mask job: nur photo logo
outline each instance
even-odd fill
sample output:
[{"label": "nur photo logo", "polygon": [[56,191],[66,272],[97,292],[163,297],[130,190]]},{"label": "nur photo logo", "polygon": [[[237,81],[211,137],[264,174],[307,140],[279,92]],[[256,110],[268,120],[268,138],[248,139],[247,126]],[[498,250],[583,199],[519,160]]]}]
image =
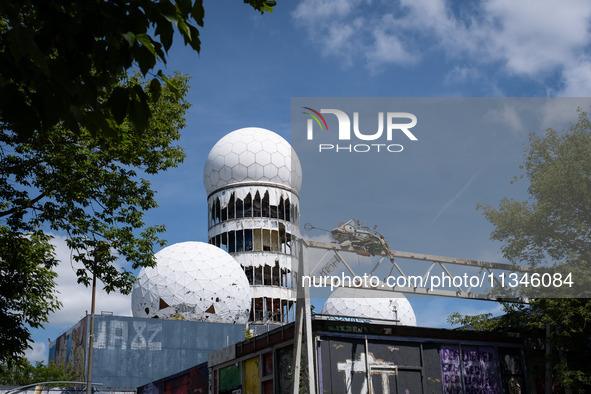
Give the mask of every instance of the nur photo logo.
[{"label": "nur photo logo", "polygon": [[[398,153],[404,150],[403,144],[391,142],[403,135],[411,141],[418,141],[417,137],[409,130],[417,125],[417,118],[414,114],[406,112],[377,112],[377,130],[361,130],[359,111],[352,112],[352,118],[344,111],[337,109],[320,109],[319,111],[309,107],[301,107],[306,110],[305,114],[309,116],[306,126],[306,132],[307,140],[314,140],[314,128],[328,132],[329,128],[324,114],[335,115],[338,126],[335,137],[338,143],[319,143],[318,148],[320,153],[329,151],[336,152],[364,153],[372,151]],[[340,143],[355,140],[364,141],[364,143]]]}]

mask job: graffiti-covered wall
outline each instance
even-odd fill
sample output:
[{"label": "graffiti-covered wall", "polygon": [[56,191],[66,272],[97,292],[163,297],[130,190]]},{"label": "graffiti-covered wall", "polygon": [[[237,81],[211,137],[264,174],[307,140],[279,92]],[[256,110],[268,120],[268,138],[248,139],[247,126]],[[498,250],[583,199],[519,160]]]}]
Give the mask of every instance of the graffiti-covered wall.
[{"label": "graffiti-covered wall", "polygon": [[[136,388],[164,377],[172,375],[206,361],[209,353],[244,339],[244,325],[174,320],[168,320],[96,315],[94,329],[92,378],[94,382],[102,383],[103,387]],[[82,351],[87,348],[89,318],[86,317],[65,334],[61,336],[50,345],[50,359],[60,363],[75,363],[81,356],[75,337],[83,336]]]},{"label": "graffiti-covered wall", "polygon": [[85,376],[87,349],[87,331],[88,327],[87,316],[60,336],[54,341],[50,343],[49,352],[49,361],[72,367],[79,372],[80,376]]},{"label": "graffiti-covered wall", "polygon": [[318,379],[320,389],[329,392],[356,393],[362,392],[377,393],[432,393],[455,394],[488,394],[525,392],[525,384],[523,370],[523,359],[519,348],[473,344],[461,344],[435,343],[431,341],[418,342],[393,340],[389,341],[370,339],[336,337],[338,338],[323,338],[318,350],[318,357],[322,365]]},{"label": "graffiti-covered wall", "polygon": [[[313,320],[315,379],[319,393],[366,394],[414,393],[445,394],[469,394],[526,393],[526,371],[522,340],[516,335],[402,326],[384,325],[356,322]],[[287,334],[294,330],[293,325],[274,330],[252,340],[236,344],[233,356],[227,358],[228,351],[218,352],[210,358],[211,394],[246,393],[290,393],[294,375],[293,358],[293,337]],[[305,387],[307,379],[306,362],[302,359],[300,387]],[[225,372],[232,368],[232,376]]]},{"label": "graffiti-covered wall", "polygon": [[318,358],[321,362],[322,368],[319,372],[319,387],[328,392],[357,393],[362,392],[377,393],[405,393],[488,394],[525,392],[523,369],[523,359],[519,349],[477,344],[453,344],[428,342],[367,340],[350,338],[324,338],[318,350]]},{"label": "graffiti-covered wall", "polygon": [[206,394],[208,391],[208,372],[207,363],[203,363],[178,373],[174,375],[164,378],[158,380],[143,386],[137,388],[137,394],[185,394],[189,393],[198,394]]}]

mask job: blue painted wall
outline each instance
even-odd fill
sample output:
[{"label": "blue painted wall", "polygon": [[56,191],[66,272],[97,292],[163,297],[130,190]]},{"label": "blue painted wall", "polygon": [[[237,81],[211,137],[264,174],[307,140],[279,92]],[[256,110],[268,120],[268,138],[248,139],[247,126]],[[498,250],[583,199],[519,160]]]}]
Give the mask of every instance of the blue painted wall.
[{"label": "blue painted wall", "polygon": [[206,361],[209,353],[244,339],[244,325],[187,321],[96,315],[95,320],[95,339],[93,345],[93,364],[92,381],[98,383],[103,383],[102,387],[125,388],[135,388],[164,377],[172,375]]}]

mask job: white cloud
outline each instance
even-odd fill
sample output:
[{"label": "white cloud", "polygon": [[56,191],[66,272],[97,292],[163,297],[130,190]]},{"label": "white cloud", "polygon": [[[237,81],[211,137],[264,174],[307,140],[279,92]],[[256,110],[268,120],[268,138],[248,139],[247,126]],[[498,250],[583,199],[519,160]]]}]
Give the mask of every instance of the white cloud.
[{"label": "white cloud", "polygon": [[412,53],[402,39],[389,31],[398,22],[389,14],[382,15],[360,12],[374,7],[370,1],[356,0],[352,1],[342,0],[324,0],[320,1],[306,1],[299,3],[292,16],[297,22],[307,30],[314,45],[319,47],[323,55],[337,56],[344,66],[352,66],[357,58],[365,58],[368,70],[374,71],[384,64],[408,64],[415,61],[416,55]]},{"label": "white cloud", "polygon": [[563,82],[563,89],[558,92],[557,96],[568,97],[587,97],[591,95],[591,63],[588,58],[582,58],[566,66],[562,74]]},{"label": "white cloud", "polygon": [[297,23],[304,27],[325,54],[340,57],[345,65],[351,65],[363,58],[368,70],[374,71],[385,65],[394,64],[404,65],[418,61],[425,53],[442,51],[448,60],[470,63],[470,67],[492,66],[500,68],[506,75],[526,76],[542,83],[557,72],[561,75],[562,86],[555,90],[559,96],[591,96],[591,65],[584,53],[591,43],[589,28],[591,17],[591,2],[584,0],[559,1],[555,0],[490,0],[478,3],[468,12],[464,9],[452,9],[450,0],[404,0],[379,7],[360,1],[326,0],[320,2],[307,0],[300,3],[293,15]]},{"label": "white cloud", "polygon": [[525,129],[521,116],[525,116],[524,114],[531,111],[531,108],[521,107],[519,106],[520,102],[511,101],[510,104],[506,104],[502,103],[497,106],[491,107],[485,116],[488,121],[499,124],[500,127],[504,129],[508,129],[516,135],[529,131]]},{"label": "white cloud", "polygon": [[344,17],[349,15],[353,9],[363,2],[358,0],[353,1],[347,0],[317,0],[315,1],[304,1],[299,4],[294,13],[294,18],[308,21],[311,23],[315,23],[323,20],[327,18]]},{"label": "white cloud", "polygon": [[31,343],[32,349],[25,350],[25,356],[32,364],[38,361],[45,362],[47,359],[47,346],[44,342]]},{"label": "white cloud", "polygon": [[368,67],[371,71],[375,71],[385,64],[409,64],[414,63],[418,60],[417,56],[411,53],[405,48],[403,43],[395,35],[382,30],[373,30],[374,41],[373,45],[369,47],[366,53]]},{"label": "white cloud", "polygon": [[452,85],[458,83],[466,83],[467,81],[476,80],[480,78],[480,74],[476,68],[472,67],[464,67],[456,65],[450,72],[445,75],[444,82],[445,84]]},{"label": "white cloud", "polygon": [[[86,312],[90,313],[91,303],[92,288],[77,283],[77,279],[75,271],[78,266],[71,259],[71,254],[63,236],[55,235],[52,242],[55,246],[56,257],[60,262],[56,269],[58,276],[57,280],[59,295],[59,299],[63,304],[61,309],[50,315],[48,325],[72,325],[85,316]],[[116,315],[127,316],[131,315],[131,307],[130,296],[123,295],[119,293],[113,293],[107,294],[102,288],[102,282],[97,281],[96,304],[96,313],[101,313],[101,311],[109,311]]]},{"label": "white cloud", "polygon": [[525,0],[517,2],[510,0],[489,0],[484,6],[487,22],[480,27],[490,32],[490,49],[496,57],[506,62],[507,69],[518,74],[535,75],[539,73],[551,71],[554,67],[563,67],[573,61],[577,53],[585,47],[589,42],[588,22],[591,15],[591,4],[587,1],[572,0],[567,2],[551,0]]}]

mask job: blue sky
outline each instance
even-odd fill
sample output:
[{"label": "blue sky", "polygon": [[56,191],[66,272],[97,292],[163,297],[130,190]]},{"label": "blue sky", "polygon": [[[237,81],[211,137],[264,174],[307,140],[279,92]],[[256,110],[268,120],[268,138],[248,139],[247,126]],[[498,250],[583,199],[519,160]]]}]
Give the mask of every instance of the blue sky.
[{"label": "blue sky", "polygon": [[[280,0],[272,14],[260,15],[239,1],[205,1],[205,25],[201,32],[202,49],[199,55],[177,43],[171,50],[165,72],[181,71],[192,76],[189,100],[192,104],[181,142],[188,156],[182,166],[152,178],[160,207],[146,215],[149,224],[166,224],[168,244],[190,240],[207,241],[206,196],[202,181],[204,160],[214,143],[228,132],[251,125],[271,129],[289,140],[291,135],[291,99],[297,97],[587,97],[591,91],[590,25],[591,5],[588,1],[515,1],[505,0],[469,1],[430,0],[414,1],[323,0],[290,2]],[[438,149],[420,150],[429,144],[429,133],[419,136],[419,143],[389,162],[377,161],[375,171],[391,174],[387,187],[377,182],[369,184],[372,192],[383,193],[392,204],[371,212],[361,206],[335,208],[318,217],[315,210],[336,200],[330,192],[315,193],[316,186],[306,186],[307,172],[303,172],[303,195],[313,194],[304,205],[302,222],[311,221],[318,227],[331,228],[352,217],[378,227],[394,249],[458,257],[502,261],[499,244],[489,240],[491,226],[475,208],[478,202],[495,205],[504,195],[524,199],[526,183],[510,184],[511,178],[518,173],[527,139],[530,123],[523,123],[514,107],[498,113],[502,120],[497,137],[473,128],[460,140],[443,128],[431,141]],[[65,308],[51,316],[45,330],[34,331],[34,350],[29,353],[30,359],[46,360],[48,343],[81,318],[90,307],[90,290],[75,284],[67,250],[60,235],[56,235],[57,252],[64,262],[60,268],[60,289]],[[499,311],[495,303],[434,299],[411,299],[420,326],[448,327],[445,318],[453,312],[478,313]],[[129,297],[118,295],[99,295],[97,310],[130,315]],[[364,183],[322,161],[319,165],[353,191],[365,188]]]}]

